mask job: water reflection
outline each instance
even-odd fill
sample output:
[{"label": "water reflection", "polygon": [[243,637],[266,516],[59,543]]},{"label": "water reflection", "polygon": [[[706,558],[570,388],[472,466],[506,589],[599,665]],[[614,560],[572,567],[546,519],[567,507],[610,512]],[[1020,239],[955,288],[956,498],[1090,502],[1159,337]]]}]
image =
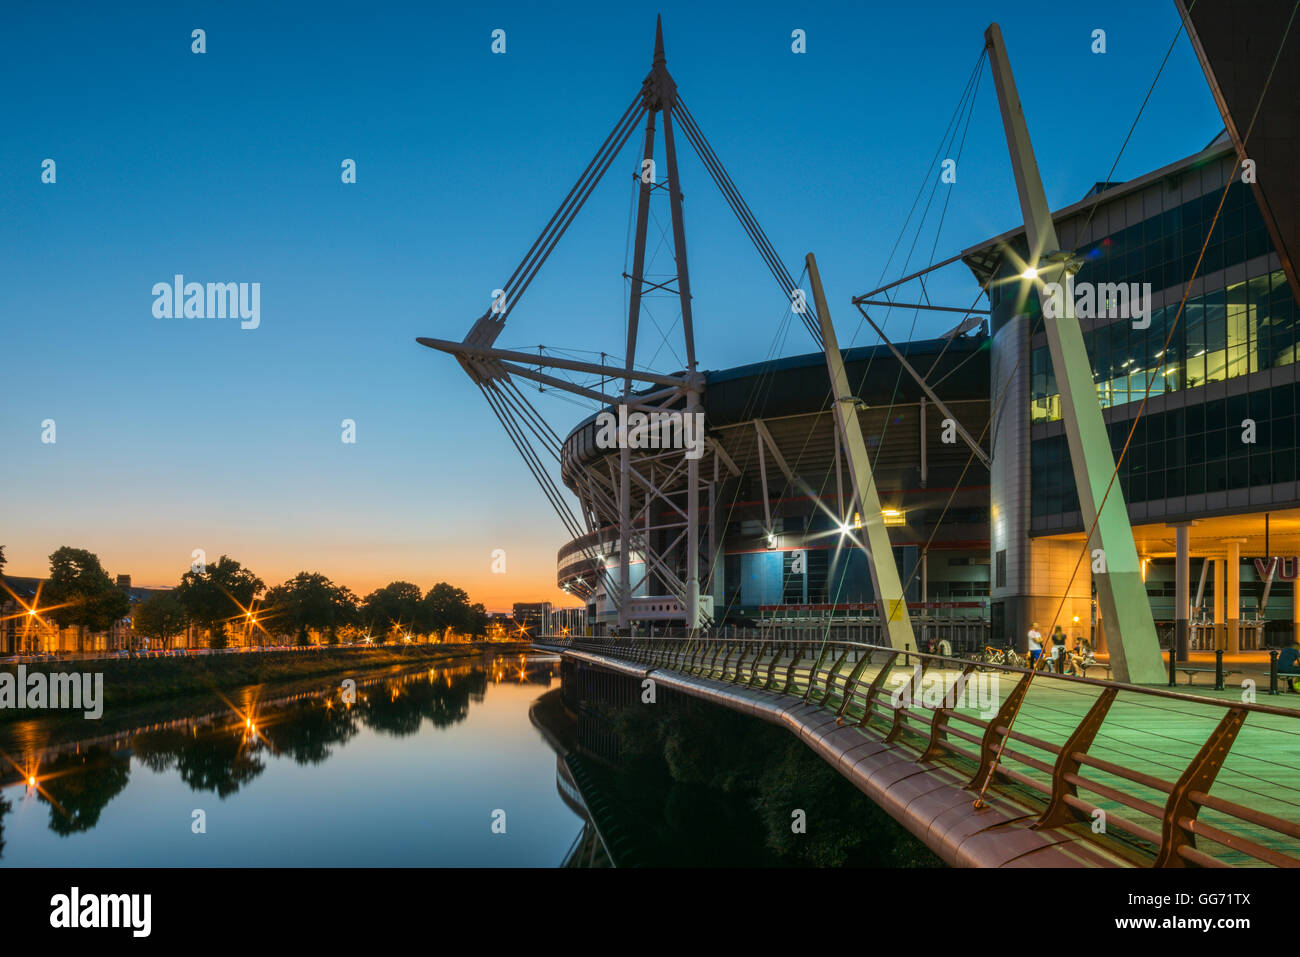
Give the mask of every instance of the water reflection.
[{"label": "water reflection", "polygon": [[[420,801],[452,803],[462,799],[454,782],[442,781],[444,794],[415,793],[415,770],[422,777],[430,772],[424,754],[382,744],[445,733],[468,720],[472,706],[490,714],[485,702],[490,686],[501,686],[502,702],[517,702],[512,727],[496,720],[479,732],[476,747],[459,745],[447,756],[451,761],[490,760],[496,746],[507,762],[521,741],[543,761],[555,760],[527,726],[527,702],[556,680],[554,660],[512,655],[441,666],[414,672],[357,678],[354,696],[333,682],[329,687],[276,694],[258,686],[223,699],[218,707],[51,747],[41,729],[29,724],[19,729],[20,749],[0,754],[0,861],[5,857],[5,823],[26,817],[24,837],[30,836],[30,801],[48,811],[48,831],[63,836],[95,830],[107,808],[129,789],[132,770],[152,772],[149,789],[161,790],[153,776],[180,780],[192,793],[213,795],[222,801],[245,792],[273,767],[284,783],[286,763],[306,769],[322,766],[362,735],[370,739],[354,761],[382,770],[389,797],[412,777],[408,805]],[[114,820],[127,817],[128,829],[143,826],[142,809],[133,805]],[[573,819],[554,839],[561,850],[571,842]],[[304,802],[321,800],[320,794],[304,795],[305,781],[292,780]],[[245,804],[250,819],[266,813],[264,804]],[[136,863],[127,847],[118,848],[118,863]],[[534,783],[544,793],[554,780],[541,777]],[[199,799],[190,799],[196,807],[213,807]],[[277,834],[265,834],[265,841],[275,843]]]}]

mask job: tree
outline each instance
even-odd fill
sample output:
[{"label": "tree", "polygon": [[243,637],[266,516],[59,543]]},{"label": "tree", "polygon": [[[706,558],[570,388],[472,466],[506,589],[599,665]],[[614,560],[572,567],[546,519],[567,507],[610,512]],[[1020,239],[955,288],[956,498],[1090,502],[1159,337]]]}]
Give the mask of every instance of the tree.
[{"label": "tree", "polygon": [[6,563],[4,552],[4,546],[0,544],[0,579],[4,578],[3,577],[3,570]]},{"label": "tree", "polygon": [[469,607],[468,623],[464,631],[474,637],[481,638],[486,636],[489,620],[488,612],[482,603],[475,603]]},{"label": "tree", "polygon": [[442,581],[434,585],[424,597],[424,618],[430,632],[437,635],[440,640],[445,640],[448,630],[469,631],[472,622],[467,592]]},{"label": "tree", "polygon": [[365,598],[361,612],[363,621],[377,640],[382,643],[393,628],[400,626],[419,629],[424,625],[421,593],[419,587],[409,582],[394,582],[373,592]]},{"label": "tree", "polygon": [[87,550],[63,546],[50,555],[50,577],[45,587],[45,596],[54,607],[50,615],[61,627],[78,627],[78,651],[84,651],[86,629],[101,632],[108,631],[114,622],[127,616],[130,611],[130,602],[125,592],[118,588],[103,568],[97,556]]},{"label": "tree", "polygon": [[134,631],[140,636],[161,642],[164,648],[170,649],[172,639],[184,631],[187,623],[187,615],[184,607],[171,592],[163,592],[154,595],[147,600],[136,610],[133,621]]},{"label": "tree", "polygon": [[200,571],[192,569],[184,574],[175,592],[176,598],[185,609],[190,620],[198,625],[210,629],[212,648],[221,648],[227,645],[226,624],[238,618],[243,619],[255,598],[264,588],[262,580],[235,560],[223,555],[218,560]]},{"label": "tree", "polygon": [[313,629],[323,633],[330,644],[337,643],[339,629],[351,623],[356,614],[356,597],[348,588],[335,585],[322,574],[301,572],[292,579],[271,589],[265,597],[264,607],[272,622],[272,627],[278,634],[295,635],[299,644],[309,644],[308,632]]}]

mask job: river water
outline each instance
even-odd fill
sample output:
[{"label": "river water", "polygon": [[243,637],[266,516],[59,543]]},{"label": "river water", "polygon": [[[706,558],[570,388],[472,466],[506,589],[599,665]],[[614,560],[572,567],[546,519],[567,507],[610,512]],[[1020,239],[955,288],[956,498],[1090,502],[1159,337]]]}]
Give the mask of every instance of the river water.
[{"label": "river water", "polygon": [[557,755],[529,721],[530,704],[560,681],[555,659],[516,656],[464,659],[397,676],[358,676],[354,701],[338,679],[246,690],[185,706],[158,706],[113,728],[96,721],[56,747],[49,744],[55,733],[36,722],[0,728],[0,866],[560,866],[584,824],[557,792]]}]

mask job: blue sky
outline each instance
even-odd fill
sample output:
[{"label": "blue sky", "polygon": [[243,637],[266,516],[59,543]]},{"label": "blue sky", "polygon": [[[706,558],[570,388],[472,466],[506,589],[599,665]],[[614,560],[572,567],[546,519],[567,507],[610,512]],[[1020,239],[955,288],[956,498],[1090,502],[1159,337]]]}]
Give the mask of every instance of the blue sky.
[{"label": "blue sky", "polygon": [[[415,345],[415,336],[461,339],[550,216],[637,90],[650,65],[655,13],[662,12],[668,62],[683,97],[793,275],[815,250],[843,345],[871,343],[848,298],[876,286],[945,130],[993,20],[1001,23],[1052,206],[1070,204],[1106,175],[1179,24],[1174,3],[1147,1],[1048,7],[1032,3],[535,5],[173,3],[115,8],[11,3],[0,40],[4,135],[0,140],[0,299],[6,390],[0,409],[0,535],[13,574],[41,574],[56,546],[83,545],[139,583],[174,583],[196,549],[236,556],[272,584],[308,568],[365,591],[394,578],[455,581],[491,607],[563,595],[554,588],[554,554],[566,536],[479,394],[452,359]],[[629,144],[510,319],[499,345],[617,352],[623,335],[624,270],[636,147]],[[768,356],[788,305],[682,136],[681,173],[700,365],[718,369]],[[1018,208],[991,78],[985,66],[954,186],[943,186],[909,267],[928,263],[939,203],[948,202],[938,259],[1015,225]],[[1201,149],[1223,126],[1186,35],[1182,36],[1113,178],[1129,179]],[[194,281],[261,282],[261,324],[153,317],[151,287],[179,273]],[[960,268],[943,272],[929,290],[935,300],[965,307],[978,290]],[[886,330],[894,339],[942,333],[951,316],[895,314]],[[640,347],[668,372],[681,335],[649,330]],[[561,434],[586,413],[575,404],[542,395],[538,403]],[[678,310],[658,299],[651,310],[667,332]],[[507,574],[489,574],[492,549],[507,549]],[[778,352],[811,349],[797,326]],[[356,445],[340,442],[342,419],[356,420]],[[494,28],[506,30],[506,55],[489,52]],[[357,183],[339,182],[344,158],[357,161]],[[192,29],[206,30],[207,53],[191,53]],[[43,159],[57,161],[57,183],[41,183]],[[1091,53],[1092,30],[1106,30],[1107,53]],[[791,53],[793,29],[806,31],[807,54]],[[57,443],[41,443],[42,420],[55,419]],[[885,278],[903,274],[900,254]]]}]

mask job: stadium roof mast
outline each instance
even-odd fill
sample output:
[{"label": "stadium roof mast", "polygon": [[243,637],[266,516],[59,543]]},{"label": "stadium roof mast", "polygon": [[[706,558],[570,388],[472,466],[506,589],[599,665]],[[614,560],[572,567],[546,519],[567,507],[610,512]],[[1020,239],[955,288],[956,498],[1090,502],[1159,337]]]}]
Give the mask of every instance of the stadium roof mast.
[{"label": "stadium roof mast", "polygon": [[[796,300],[796,285],[682,99],[666,67],[661,22],[657,19],[653,64],[638,93],[521,262],[461,343],[420,337],[418,343],[451,354],[480,389],[563,522],[576,539],[584,533],[541,459],[550,455],[563,466],[561,442],[512,381],[516,376],[611,406],[624,403],[631,409],[689,414],[700,411],[705,376],[697,370],[681,193],[678,178],[675,132],[681,130],[790,302]],[[508,317],[596,186],[641,122],[644,113],[645,123],[633,266],[630,280],[627,349],[623,367],[494,348]],[[581,517],[592,544],[583,550],[605,580],[606,594],[618,608],[620,628],[661,608],[638,608],[632,599],[631,560],[635,549],[640,552],[648,592],[652,573],[680,604],[689,629],[707,625],[712,618],[710,597],[700,595],[699,518],[700,459],[686,456],[673,466],[662,452],[632,454],[627,441],[620,442],[618,475],[588,469],[578,480]],[[634,368],[643,295],[655,291],[675,292],[680,302],[687,369],[664,375]],[[670,203],[675,272],[667,279],[650,280],[645,274],[650,199],[655,190],[664,190]],[[618,582],[605,567],[599,533],[611,525],[618,528],[620,553]],[[541,370],[566,370],[622,384],[621,396],[569,381]],[[649,527],[653,499],[665,503],[682,521]],[[738,471],[713,438],[706,437],[716,482],[720,464],[734,474]],[[807,307],[799,315],[816,343],[821,342],[815,311]],[[663,117],[664,163],[655,164],[656,117]],[[651,533],[680,529],[665,547],[652,547]],[[633,392],[633,383],[661,387],[650,392]],[[685,552],[680,563],[670,554],[680,547]],[[584,586],[583,598],[595,592],[595,585]],[[651,595],[645,605],[663,606]],[[685,497],[684,510],[673,499]],[[644,531],[636,523],[646,518]]]},{"label": "stadium roof mast", "polygon": [[[1106,636],[1118,680],[1136,683],[1159,683],[1165,679],[1160,650],[1122,490],[1115,478],[1116,466],[1098,399],[1092,368],[1070,294],[1062,295],[1062,315],[1044,321],[1053,366],[1060,389],[1062,411],[1076,486],[1085,524],[1095,530],[1090,544],[1101,547],[1100,561],[1091,562]],[[999,26],[995,22],[986,29],[985,37],[1025,224],[1030,257],[1022,277],[1034,283],[1042,305],[1050,298],[1045,284],[1066,282],[1078,269],[1078,259],[1061,250]]]},{"label": "stadium roof mast", "polygon": [[[639,190],[627,330],[624,401],[631,399],[642,295],[646,288],[667,288],[667,283],[647,283],[644,269],[652,190],[667,189],[670,207],[677,290],[680,303],[687,368],[682,383],[688,416],[698,413],[704,379],[696,368],[690,288],[681,192],[679,183],[672,113],[677,101],[677,87],[666,66],[661,19],[658,15],[652,69],[642,84],[642,100],[646,114],[645,135]],[[702,624],[700,609],[699,566],[699,458],[687,459],[687,525],[685,599],[687,626],[693,630]],[[619,466],[620,593],[619,612],[620,631],[628,627],[632,608],[631,569],[631,452],[628,441],[620,441]],[[654,153],[657,115],[662,116],[666,181],[659,183]]]}]

